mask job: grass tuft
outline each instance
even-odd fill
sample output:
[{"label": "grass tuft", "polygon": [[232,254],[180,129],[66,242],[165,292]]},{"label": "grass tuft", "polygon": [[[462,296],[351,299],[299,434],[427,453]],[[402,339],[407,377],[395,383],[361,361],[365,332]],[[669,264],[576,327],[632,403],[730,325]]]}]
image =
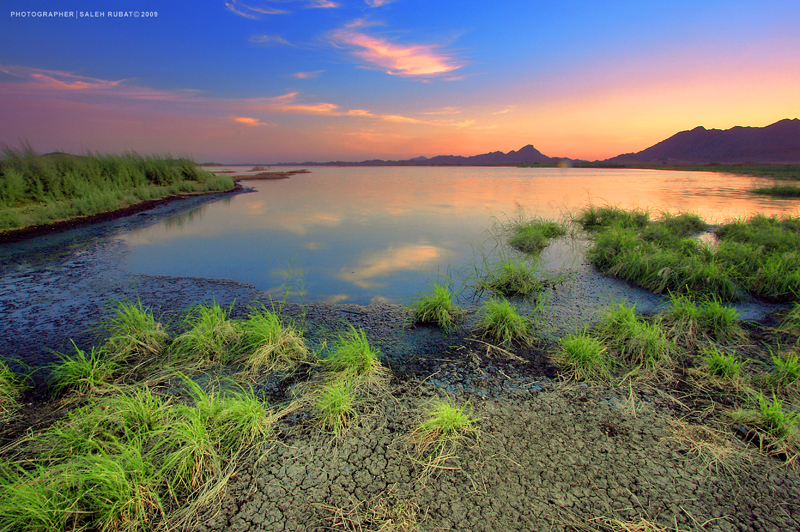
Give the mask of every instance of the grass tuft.
[{"label": "grass tuft", "polygon": [[101,324],[101,328],[108,334],[107,342],[105,348],[112,355],[124,360],[131,356],[142,357],[157,357],[163,353],[169,341],[169,335],[155,318],[150,308],[143,308],[141,301],[134,302],[118,301],[112,315]]},{"label": "grass tuft", "polygon": [[772,354],[772,359],[773,367],[770,372],[769,377],[770,382],[775,386],[783,388],[796,387],[800,384],[800,357],[797,352],[792,351],[776,354]]},{"label": "grass tuft", "polygon": [[796,412],[787,412],[783,407],[783,403],[773,394],[771,401],[764,397],[763,393],[758,395],[759,415],[759,420],[761,425],[765,428],[767,432],[779,439],[783,439],[793,433],[797,424],[800,419],[800,413]]},{"label": "grass tuft", "polygon": [[97,393],[107,386],[113,374],[119,368],[119,364],[115,360],[107,358],[101,350],[92,347],[88,354],[76,346],[75,341],[71,341],[75,351],[72,356],[60,353],[55,354],[61,361],[52,365],[50,373],[54,389],[58,392],[74,391],[81,395],[89,395]]},{"label": "grass tuft", "polygon": [[463,435],[476,432],[474,425],[477,419],[471,417],[471,404],[467,402],[457,407],[451,399],[434,401],[426,411],[426,418],[416,426],[412,434],[421,454],[424,454],[431,445],[435,445],[437,449],[441,449],[444,444],[453,442]]},{"label": "grass tuft", "polygon": [[382,376],[386,368],[381,364],[379,352],[370,346],[363,329],[357,329],[351,325],[349,331],[339,336],[330,353],[323,361],[329,370],[338,374],[342,378],[349,381],[353,381],[359,378],[367,380]]},{"label": "grass tuft", "polygon": [[485,278],[479,281],[480,288],[489,290],[494,293],[507,297],[520,296],[524,297],[532,294],[541,292],[544,288],[544,285],[537,277],[534,270],[528,266],[524,260],[520,261],[504,260],[491,271],[487,274]]},{"label": "grass tuft", "polygon": [[584,329],[583,333],[566,335],[559,340],[559,352],[556,357],[568,370],[571,378],[579,380],[603,379],[609,377],[609,361],[605,354],[606,348],[599,339],[588,335]]},{"label": "grass tuft", "polygon": [[539,220],[534,220],[525,222],[514,224],[512,228],[512,234],[509,240],[509,245],[525,253],[536,255],[549,245],[552,238],[556,238],[565,234],[566,230],[563,226],[553,221]]},{"label": "grass tuft", "polygon": [[324,429],[338,435],[356,419],[356,412],[354,408],[354,398],[352,386],[348,381],[341,379],[323,386],[315,402],[318,420]]},{"label": "grass tuft", "polygon": [[243,338],[240,350],[245,356],[244,362],[253,376],[261,371],[274,371],[293,372],[301,365],[313,362],[315,358],[307,346],[300,330],[290,324],[285,324],[279,314],[262,306],[260,310],[253,312],[241,325]]},{"label": "grass tuft", "polygon": [[742,375],[742,368],[745,362],[740,360],[734,355],[722,352],[714,345],[702,351],[704,364],[711,375],[730,381],[738,381]]},{"label": "grass tuft", "polygon": [[534,339],[532,335],[533,321],[529,318],[519,314],[508,300],[493,298],[484,303],[481,309],[483,315],[476,326],[482,333],[482,337],[490,339],[498,344],[509,345],[514,342],[520,342],[530,344]]},{"label": "grass tuft", "polygon": [[241,329],[229,318],[232,306],[225,310],[215,303],[209,304],[200,304],[193,307],[185,318],[184,323],[187,330],[176,338],[172,345],[175,356],[180,360],[200,361],[205,364],[214,364],[224,362],[231,358],[241,338]]},{"label": "grass tuft", "polygon": [[454,331],[458,323],[463,317],[464,313],[460,308],[453,304],[453,295],[448,286],[436,283],[432,284],[427,292],[416,297],[410,306],[413,314],[413,318],[416,323],[429,324],[434,324],[448,334]]},{"label": "grass tuft", "polygon": [[671,363],[671,355],[675,349],[675,344],[667,339],[664,331],[658,323],[650,323],[639,318],[636,313],[635,305],[628,307],[620,303],[610,307],[605,311],[597,328],[598,333],[613,352],[617,354],[621,363],[626,366],[634,368],[641,366],[650,369]]},{"label": "grass tuft", "polygon": [[21,406],[19,400],[25,387],[23,378],[15,374],[4,362],[0,361],[0,423],[5,424],[14,416]]},{"label": "grass tuft", "polygon": [[735,308],[726,306],[714,298],[704,301],[699,304],[686,295],[669,293],[670,307],[660,315],[669,336],[678,343],[691,347],[695,346],[703,340],[724,341],[743,338],[744,332],[738,322],[739,314]]}]

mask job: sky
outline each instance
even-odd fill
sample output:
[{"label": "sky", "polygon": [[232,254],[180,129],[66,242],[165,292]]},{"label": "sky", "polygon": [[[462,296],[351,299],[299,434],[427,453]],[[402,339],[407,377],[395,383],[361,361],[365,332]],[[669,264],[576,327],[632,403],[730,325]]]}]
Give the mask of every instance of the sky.
[{"label": "sky", "polygon": [[0,23],[0,145],[16,147],[27,141],[37,152],[118,153],[126,151],[192,157],[196,162],[253,163],[351,161],[507,152],[531,144],[547,156],[597,160],[644,149],[676,133],[699,126],[722,129],[738,126],[763,126],[800,115],[800,1],[638,0],[634,1],[336,0],[199,0],[195,1],[109,0],[1,0]]}]

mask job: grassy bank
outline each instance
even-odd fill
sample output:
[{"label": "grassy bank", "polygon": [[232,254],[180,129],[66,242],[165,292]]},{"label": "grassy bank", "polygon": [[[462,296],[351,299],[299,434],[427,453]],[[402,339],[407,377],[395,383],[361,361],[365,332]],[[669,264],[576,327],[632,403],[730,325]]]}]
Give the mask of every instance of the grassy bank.
[{"label": "grassy bank", "polygon": [[800,301],[800,264],[797,253],[800,248],[800,218],[788,216],[781,217],[757,215],[749,219],[737,220],[721,226],[701,240],[697,236],[708,229],[708,224],[693,214],[669,215],[651,222],[649,213],[644,211],[627,211],[614,207],[591,206],[580,213],[575,219],[582,227],[593,234],[594,241],[588,252],[589,259],[603,272],[632,282],[656,293],[691,294],[717,298],[722,301],[738,301],[748,294],[777,302]]},{"label": "grassy bank", "polygon": [[175,195],[230,190],[235,186],[233,180],[226,176],[217,177],[199,168],[190,160],[184,158],[174,159],[169,157],[146,156],[131,152],[120,155],[87,154],[82,156],[63,154],[38,155],[27,144],[19,148],[4,147],[0,159],[0,231],[47,224],[117,210],[145,201]]}]

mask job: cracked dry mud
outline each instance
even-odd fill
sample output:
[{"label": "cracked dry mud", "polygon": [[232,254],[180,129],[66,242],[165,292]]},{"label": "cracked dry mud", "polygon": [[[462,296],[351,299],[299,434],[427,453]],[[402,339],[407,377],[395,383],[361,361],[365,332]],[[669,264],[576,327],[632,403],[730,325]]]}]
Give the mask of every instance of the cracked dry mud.
[{"label": "cracked dry mud", "polygon": [[435,467],[427,467],[417,454],[409,436],[421,411],[438,393],[433,386],[407,381],[394,385],[392,396],[364,406],[357,425],[336,440],[321,434],[306,419],[282,426],[280,441],[249,464],[232,483],[219,513],[194,528],[199,531],[324,530],[330,529],[381,530],[603,530],[607,520],[638,524],[643,519],[671,530],[797,530],[800,526],[798,473],[774,460],[742,448],[747,457],[734,467],[715,464],[695,455],[671,430],[669,409],[657,400],[631,402],[614,388],[548,383],[540,391],[520,392],[510,397],[459,396],[471,402],[478,432],[461,439]]}]

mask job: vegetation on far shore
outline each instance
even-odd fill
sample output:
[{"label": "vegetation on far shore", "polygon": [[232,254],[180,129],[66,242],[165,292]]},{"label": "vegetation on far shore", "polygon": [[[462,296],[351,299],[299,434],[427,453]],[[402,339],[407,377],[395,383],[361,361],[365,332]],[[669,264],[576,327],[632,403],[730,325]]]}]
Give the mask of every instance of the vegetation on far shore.
[{"label": "vegetation on far shore", "polygon": [[145,155],[129,152],[119,155],[88,154],[80,156],[59,153],[39,155],[26,143],[19,148],[3,147],[0,157],[0,231],[42,225],[117,210],[145,201],[176,195],[231,190],[236,185],[230,176],[213,176],[188,159]]}]

